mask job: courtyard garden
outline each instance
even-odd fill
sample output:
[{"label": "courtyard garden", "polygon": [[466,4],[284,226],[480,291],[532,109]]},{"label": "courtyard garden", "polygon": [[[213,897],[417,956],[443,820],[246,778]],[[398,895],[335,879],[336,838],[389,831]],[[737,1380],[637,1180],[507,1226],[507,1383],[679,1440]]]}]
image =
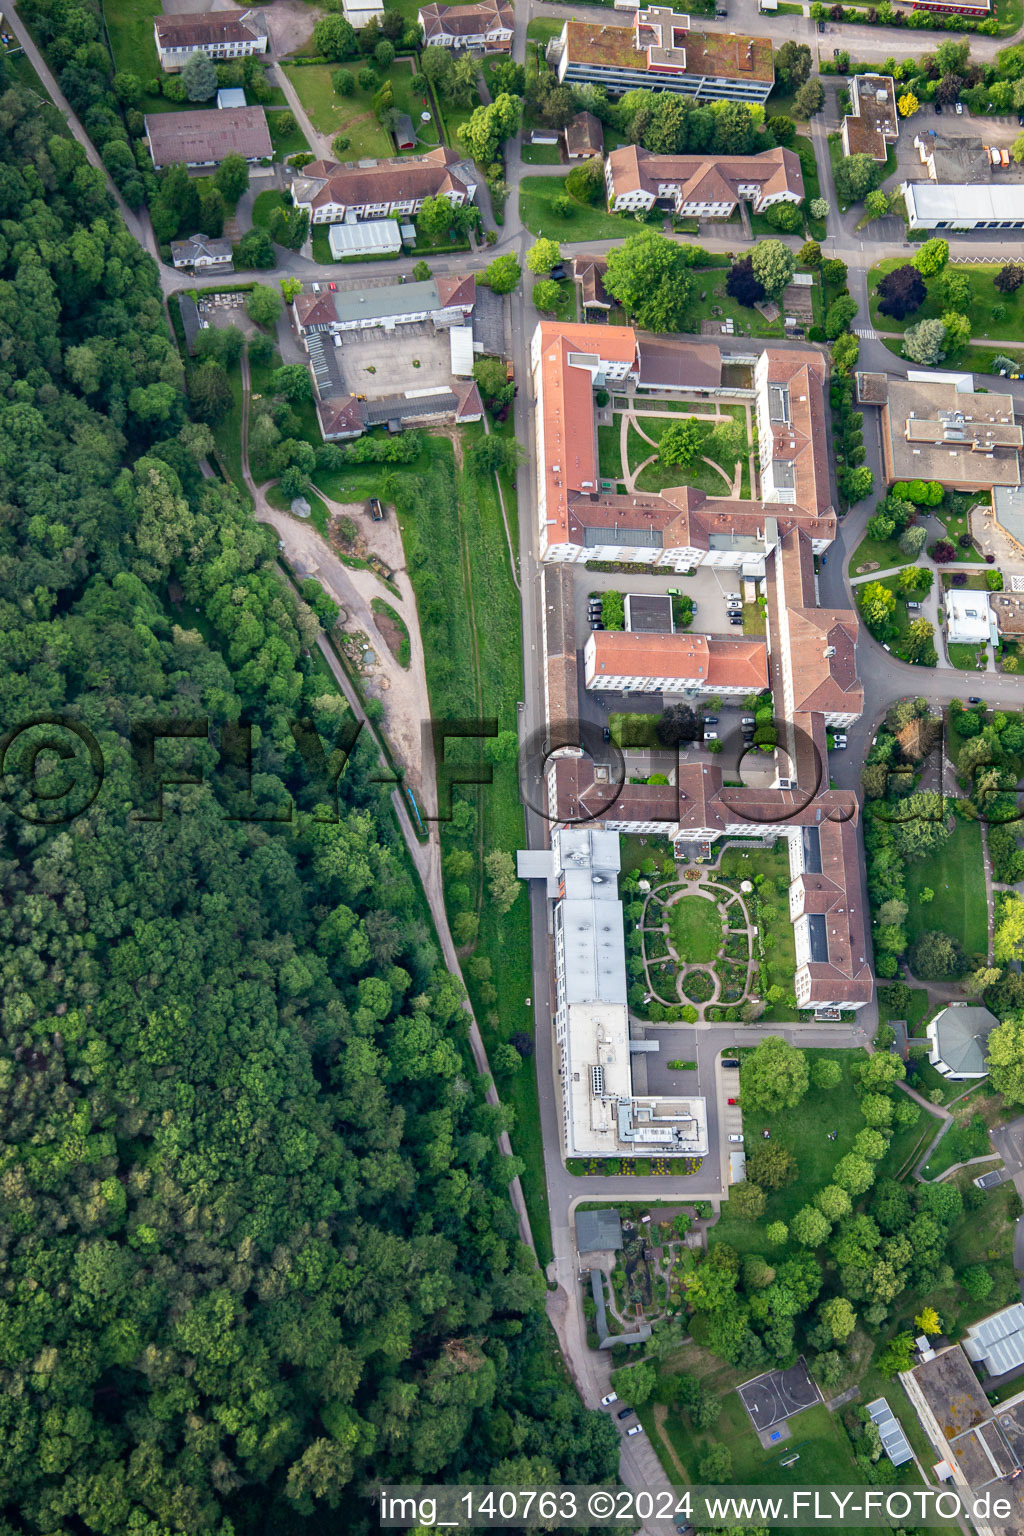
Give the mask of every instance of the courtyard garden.
[{"label": "courtyard garden", "polygon": [[751,424],[748,407],[739,403],[710,405],[702,401],[650,401],[647,407],[615,412],[612,423],[598,426],[599,471],[603,481],[629,493],[633,490],[657,492],[668,486],[686,484],[701,490],[708,496],[750,498],[756,483],[756,467],[751,441]]},{"label": "courtyard garden", "polygon": [[681,878],[666,865],[643,891],[637,872],[624,883],[631,984],[629,1002],[638,1016],[652,1019],[721,1022],[787,1021],[800,1017],[793,992],[795,949],[785,894],[789,883],[787,846],[782,842],[771,848],[740,843],[726,847],[716,868],[699,860],[687,866]]}]

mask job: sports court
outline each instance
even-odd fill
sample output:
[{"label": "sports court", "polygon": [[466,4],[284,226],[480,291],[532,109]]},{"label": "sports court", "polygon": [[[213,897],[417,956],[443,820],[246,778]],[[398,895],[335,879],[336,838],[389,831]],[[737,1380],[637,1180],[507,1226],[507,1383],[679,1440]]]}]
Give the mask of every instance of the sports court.
[{"label": "sports court", "polygon": [[802,1356],[795,1365],[787,1369],[767,1372],[739,1387],[738,1392],[755,1429],[759,1434],[823,1400],[818,1388],[809,1375]]}]

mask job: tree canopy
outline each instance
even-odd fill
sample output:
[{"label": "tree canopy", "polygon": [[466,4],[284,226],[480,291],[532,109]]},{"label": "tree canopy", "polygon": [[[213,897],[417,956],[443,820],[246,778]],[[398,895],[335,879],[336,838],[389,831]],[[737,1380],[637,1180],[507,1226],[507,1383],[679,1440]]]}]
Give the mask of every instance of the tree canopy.
[{"label": "tree canopy", "polygon": [[[0,812],[5,889],[0,1007],[0,1373],[0,1487],[24,1531],[255,1533],[337,1523],[369,1529],[364,1490],[382,1481],[605,1481],[615,1475],[619,1441],[607,1416],[585,1411],[553,1359],[540,1274],[520,1240],[497,1134],[510,1124],[472,1065],[461,986],[446,971],[372,751],[357,740],[337,787],[336,819],[290,728],[298,720],[331,757],[353,719],[313,658],[332,607],[314,582],[297,594],[277,578],[275,534],[253,520],[234,487],[200,473],[211,434],[188,419],[181,361],[166,326],[156,266],[127,233],[100,173],[20,87],[2,92],[4,229],[0,245],[1,416],[0,677],[5,722],[56,712],[94,735],[107,765],[100,792],[66,823],[24,820],[29,778]],[[199,721],[199,738],[161,742],[163,821],[134,818],[141,797],[127,743],[130,722]],[[252,723],[253,778],[216,769],[239,722]]]}]

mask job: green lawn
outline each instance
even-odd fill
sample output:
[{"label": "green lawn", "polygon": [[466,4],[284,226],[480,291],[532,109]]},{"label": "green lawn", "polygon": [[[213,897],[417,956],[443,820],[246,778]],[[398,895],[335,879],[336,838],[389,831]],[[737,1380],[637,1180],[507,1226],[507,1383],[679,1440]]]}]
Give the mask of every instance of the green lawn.
[{"label": "green lawn", "polygon": [[556,283],[559,293],[558,305],[554,311],[543,311],[545,317],[550,317],[573,323],[577,322],[577,292],[575,282],[570,278],[565,278]]},{"label": "green lawn", "polygon": [[254,200],[252,215],[254,225],[262,227],[269,227],[272,213],[278,208],[291,206],[290,200],[282,193],[273,189],[266,189],[258,194]]},{"label": "green lawn", "polygon": [[986,670],[986,650],[982,647],[977,648],[969,643],[947,643],[947,652],[949,661],[954,668],[967,671]]},{"label": "green lawn", "polygon": [[623,472],[623,466],[621,460],[620,433],[620,418],[616,417],[611,425],[598,425],[599,472],[602,478],[614,481],[621,479]]},{"label": "green lawn", "polygon": [[144,84],[161,73],[154,38],[154,20],[163,14],[162,0],[104,0],[102,10],[108,33],[116,70],[136,74]]},{"label": "green lawn", "polygon": [[530,21],[527,27],[527,38],[531,43],[546,44],[552,38],[560,35],[564,22],[559,19],[536,18]]},{"label": "green lawn", "polygon": [[[968,954],[987,951],[987,913],[980,822],[957,820],[951,835],[936,852],[923,859],[909,861],[904,868],[909,911],[906,920],[909,943],[913,944],[923,931],[935,929],[947,932],[957,939]],[[934,890],[934,899],[922,904],[921,891],[926,888]]]},{"label": "green lawn", "polygon": [[[397,507],[409,571],[419,605],[432,713],[437,718],[496,717],[501,729],[515,729],[522,689],[520,609],[493,477],[477,480],[466,471],[456,474],[449,441],[432,437],[420,462],[401,471]],[[513,853],[524,844],[524,820],[515,762],[494,765],[492,783],[455,791],[455,801],[469,808],[454,821],[441,824],[444,854],[460,849],[472,854],[471,874],[456,883],[470,887],[469,910],[480,914],[480,930],[473,954],[490,962],[490,978],[466,977],[487,1048],[519,1031],[532,1035],[529,905],[522,891],[509,912],[501,915],[487,896],[483,856],[496,848]],[[535,1067],[531,1059],[510,1079],[501,1079],[499,1093],[514,1108],[513,1148],[525,1162],[523,1185],[541,1265],[551,1256]],[[363,466],[352,466],[331,477],[316,477],[325,490],[366,484]],[[477,763],[482,756],[479,742],[448,743],[445,758]],[[449,881],[446,890],[453,914],[463,908],[464,898]],[[463,443],[483,434],[482,424],[463,431]],[[378,484],[381,472],[377,466],[370,484]]]},{"label": "green lawn", "polygon": [[521,158],[523,163],[534,165],[556,165],[561,163],[561,153],[558,145],[524,143],[521,149]]},{"label": "green lawn", "polygon": [[[728,1482],[737,1485],[791,1485],[795,1487],[818,1485],[852,1485],[860,1480],[849,1439],[836,1419],[821,1405],[804,1411],[786,1422],[792,1438],[766,1451],[762,1447],[736,1390],[729,1390],[722,1399],[722,1413],[712,1433],[693,1432],[681,1415],[669,1413],[664,1424],[665,1437],[692,1481],[697,1482],[697,1466],[705,1450],[712,1444],[724,1444],[732,1455],[732,1472]],[[651,1402],[638,1410],[638,1415],[657,1450],[662,1441]],[[672,1457],[661,1454],[664,1467],[677,1481]],[[788,1468],[781,1466],[799,1446],[799,1462]]]},{"label": "green lawn", "polygon": [[694,894],[689,893],[668,908],[669,936],[682,962],[709,962],[715,959],[724,942],[724,934],[722,920],[714,903]]},{"label": "green lawn", "polygon": [[293,155],[311,152],[311,147],[308,143],[302,130],[297,124],[289,131],[283,131],[279,125],[284,113],[279,109],[269,109],[267,113],[267,123],[273,145],[275,159],[282,161]]},{"label": "green lawn", "polygon": [[[768,1193],[765,1215],[757,1221],[731,1216],[728,1203],[723,1205],[721,1219],[709,1232],[709,1243],[728,1242],[741,1253],[764,1252],[765,1225],[775,1220],[789,1221],[817,1190],[826,1185],[838,1160],[852,1150],[854,1138],[866,1125],[853,1089],[852,1064],[864,1058],[862,1052],[854,1050],[810,1050],[805,1053],[811,1063],[822,1058],[836,1060],[844,1075],[837,1088],[825,1092],[812,1088],[796,1110],[777,1115],[767,1115],[743,1108],[743,1131],[747,1147],[754,1148],[761,1142],[763,1129],[770,1129],[772,1138],[793,1153],[800,1173],[798,1179],[783,1189]],[[837,1131],[836,1141],[828,1140],[828,1131]]]},{"label": "green lawn", "polygon": [[549,176],[523,176],[520,186],[520,214],[523,222],[532,234],[569,242],[623,238],[640,227],[632,217],[609,214],[603,206],[586,205],[574,200],[573,214],[569,219],[557,214],[552,206],[555,200],[566,195],[564,178]]},{"label": "green lawn", "polygon": [[243,499],[248,499],[242,475],[241,441],[243,392],[240,367],[237,366],[228,373],[233,397],[233,405],[227,414],[213,430],[216,455],[225,474],[238,489]]},{"label": "green lawn", "polygon": [[915,563],[901,552],[896,539],[876,540],[866,536],[856,548],[850,560],[849,567],[850,575],[866,574],[865,568],[873,567],[877,570],[885,570]]},{"label": "green lawn", "polygon": [[731,317],[736,334],[760,337],[782,337],[785,331],[783,316],[769,323],[758,310],[740,304],[726,292],[727,272],[721,269],[695,269],[694,274],[697,284],[697,295],[688,312],[686,330],[699,333],[702,320],[723,321]]},{"label": "green lawn", "polygon": [[[727,479],[701,457],[697,457],[689,466],[669,465],[656,462],[647,466],[637,479],[637,489],[657,491],[669,485],[688,484],[703,490],[710,496],[729,496],[736,460],[723,465]],[[628,432],[627,446],[630,468],[634,469],[657,450],[642,437],[631,424]],[[673,422],[669,417],[648,416],[638,413],[644,429],[657,443]],[[701,421],[699,425],[703,438],[708,439],[714,430],[714,423]],[[749,498],[750,487],[741,480],[740,494]],[[750,447],[744,442],[740,457],[745,459]]]},{"label": "green lawn", "polygon": [[880,1017],[886,1021],[897,1017],[905,1016],[908,1032],[912,1036],[918,1032],[917,1027],[929,1016],[929,1000],[927,990],[922,988],[911,988],[911,1001],[906,1007],[904,1015],[892,1012],[879,1001]]},{"label": "green lawn", "polygon": [[656,734],[655,728],[659,715],[655,713],[613,713],[609,714],[609,725],[612,741],[621,748],[656,748],[661,746]]},{"label": "green lawn", "polygon": [[[1003,263],[960,265],[951,262],[944,272],[966,274],[971,284],[971,297],[968,309],[974,340],[1019,342],[1024,328],[1024,288],[1005,296],[994,287],[993,279]],[[871,322],[879,330],[901,333],[922,319],[940,317],[946,306],[941,296],[943,274],[927,281],[927,297],[919,309],[901,321],[878,312],[877,283],[885,273],[906,263],[906,258],[888,258],[875,264],[868,273]],[[996,306],[1003,306],[1007,311],[1005,319],[993,318],[992,311]],[[1007,250],[1007,261],[1014,259],[1014,251]]]},{"label": "green lawn", "polygon": [[332,88],[331,77],[339,65],[317,65],[301,66],[285,64],[285,68],[316,130],[332,137],[342,132],[351,142],[343,154],[343,159],[388,158],[396,153],[390,136],[384,132],[373,114],[372,103],[374,91],[364,92],[357,86],[352,96],[339,97]]},{"label": "green lawn", "polygon": [[[908,651],[908,631],[913,618],[923,615],[912,615],[907,605],[909,601],[920,600],[921,594],[901,595],[898,585],[900,578],[897,576],[879,577],[879,585],[893,593],[896,599],[896,606],[891,620],[896,633],[885,634],[881,638],[891,644],[893,653],[907,661],[912,661]],[[860,583],[853,589],[858,600],[871,583]],[[912,664],[927,665],[923,661]]]}]

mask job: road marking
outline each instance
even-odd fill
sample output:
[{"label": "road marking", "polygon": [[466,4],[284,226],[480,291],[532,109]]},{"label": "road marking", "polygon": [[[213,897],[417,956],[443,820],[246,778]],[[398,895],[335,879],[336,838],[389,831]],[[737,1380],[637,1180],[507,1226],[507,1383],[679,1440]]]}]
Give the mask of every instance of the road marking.
[{"label": "road marking", "polygon": [[870,339],[868,340],[878,339],[878,332],[870,328],[862,328],[854,327],[853,330],[855,335],[862,339]]}]

